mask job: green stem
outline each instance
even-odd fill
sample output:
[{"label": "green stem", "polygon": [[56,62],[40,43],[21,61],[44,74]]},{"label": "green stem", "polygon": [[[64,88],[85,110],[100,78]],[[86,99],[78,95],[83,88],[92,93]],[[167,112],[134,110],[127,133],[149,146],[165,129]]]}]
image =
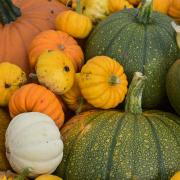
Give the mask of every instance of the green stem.
[{"label": "green stem", "polygon": [[12,0],[0,0],[0,22],[4,25],[16,20],[20,15],[21,17],[21,12],[19,8],[15,6],[12,2]]},{"label": "green stem", "polygon": [[120,84],[121,81],[120,81],[119,77],[115,75],[111,75],[109,79],[110,86],[111,84],[112,86],[115,85]]},{"label": "green stem", "polygon": [[84,103],[84,99],[85,98],[81,97],[79,99],[79,105],[75,113],[78,114],[81,112],[82,112],[82,110]]},{"label": "green stem", "polygon": [[142,95],[145,84],[146,77],[141,73],[140,72],[136,72],[134,75],[134,76],[130,85],[126,99],[125,108],[125,112],[127,112],[135,114],[141,114],[142,112],[142,105],[141,107],[142,99]]},{"label": "green stem", "polygon": [[81,0],[76,0],[77,4],[76,11],[77,13],[82,14],[82,11]]},{"label": "green stem", "polygon": [[15,178],[13,179],[16,180],[25,180],[28,175],[29,175],[30,171],[30,170],[31,169],[27,168],[23,170],[22,173]]},{"label": "green stem", "polygon": [[148,24],[150,21],[151,16],[152,12],[152,8],[153,0],[142,0],[142,5],[139,10],[138,13],[137,18],[140,23],[144,24]]}]

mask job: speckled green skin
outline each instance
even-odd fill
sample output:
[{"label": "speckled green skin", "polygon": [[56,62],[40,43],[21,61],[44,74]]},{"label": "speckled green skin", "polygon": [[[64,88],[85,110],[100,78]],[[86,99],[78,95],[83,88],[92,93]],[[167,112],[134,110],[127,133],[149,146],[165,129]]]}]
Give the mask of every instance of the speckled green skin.
[{"label": "speckled green skin", "polygon": [[174,108],[178,115],[179,114],[180,116],[180,60],[177,60],[171,67],[167,75],[166,85],[167,93],[169,100],[173,108]]},{"label": "speckled green skin", "polygon": [[74,117],[65,125],[61,131],[63,136],[64,144],[64,156],[62,162],[55,173],[65,180],[135,180],[169,180],[169,177],[173,175],[177,170],[180,170],[180,118],[172,114],[168,113],[151,111],[138,115],[120,112],[113,110],[115,111],[106,111],[88,112],[82,114]]},{"label": "speckled green skin", "polygon": [[129,84],[135,71],[139,71],[146,75],[148,78],[143,96],[143,108],[153,108],[158,106],[166,100],[166,96],[165,79],[167,72],[169,68],[178,58],[178,49],[176,41],[176,37],[175,32],[170,23],[172,20],[168,16],[158,13],[153,12],[151,19],[150,24],[144,25],[138,22],[136,18],[137,13],[137,9],[130,9],[121,11],[112,15],[98,25],[91,34],[86,44],[86,52],[85,50],[86,60],[87,60],[97,55],[107,55],[113,58],[118,60],[124,67],[125,71],[128,76]]}]

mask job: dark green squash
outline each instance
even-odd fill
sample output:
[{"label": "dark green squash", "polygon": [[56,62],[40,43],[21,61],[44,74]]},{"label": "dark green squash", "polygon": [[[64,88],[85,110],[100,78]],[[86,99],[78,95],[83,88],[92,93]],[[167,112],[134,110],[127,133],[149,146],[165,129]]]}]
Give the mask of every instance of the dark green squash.
[{"label": "dark green squash", "polygon": [[180,115],[180,60],[177,60],[171,67],[168,72],[166,82],[166,88],[168,97],[171,104],[174,109],[177,113],[178,114]]},{"label": "dark green squash", "polygon": [[159,179],[166,180],[178,170],[180,169],[180,118],[172,114],[158,111],[152,111],[142,112],[141,105],[142,92],[145,84],[145,78],[141,73],[136,73],[130,86],[126,101],[125,112],[121,112],[117,110],[95,111],[86,112],[76,116],[69,120],[61,130],[64,142],[64,157],[59,167],[57,168],[56,173],[65,180],[95,180],[99,179],[104,180],[136,180],[152,180]]},{"label": "dark green squash", "polygon": [[156,12],[151,12],[151,5],[146,4],[139,10],[134,8],[121,11],[112,15],[98,25],[91,34],[86,43],[86,48],[85,55],[87,60],[97,55],[106,55],[111,57],[115,59],[123,65],[129,81],[129,83],[132,79],[134,72],[139,71],[144,73],[148,78],[143,96],[143,107],[148,108],[153,108],[158,106],[164,103],[167,99],[165,87],[165,78],[168,70],[170,66],[174,63],[178,56],[178,49],[176,41],[176,34],[174,29],[172,28],[171,23],[172,20],[167,16],[163,14]]}]

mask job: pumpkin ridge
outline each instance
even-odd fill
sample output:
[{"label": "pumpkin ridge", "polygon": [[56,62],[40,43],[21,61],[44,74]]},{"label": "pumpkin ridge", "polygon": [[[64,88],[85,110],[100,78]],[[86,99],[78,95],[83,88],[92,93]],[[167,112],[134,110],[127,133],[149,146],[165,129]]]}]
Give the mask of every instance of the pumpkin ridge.
[{"label": "pumpkin ridge", "polygon": [[163,124],[164,124],[164,125],[167,129],[168,130],[171,132],[171,135],[172,133],[175,140],[176,141],[178,146],[180,147],[180,144],[174,132],[170,126],[166,124],[167,123],[163,120],[165,119],[160,119],[159,116],[153,115],[152,117],[156,118],[157,119]]},{"label": "pumpkin ridge", "polygon": [[[63,175],[64,179],[67,179],[66,174],[67,170],[68,162],[70,155],[72,152],[72,150],[78,139],[84,129],[82,129],[76,136],[75,140],[74,138],[73,140],[70,144],[69,147],[71,147],[67,150],[70,152],[67,152],[67,160],[65,164],[64,165],[65,169],[64,167],[65,171],[64,169],[64,174]],[[87,122],[88,121],[85,125],[84,128],[92,121],[94,121],[94,119],[95,119],[101,115],[107,113],[103,111],[102,112],[96,113],[90,118],[88,118]],[[85,122],[85,119],[84,120]]]},{"label": "pumpkin ridge", "polygon": [[163,159],[162,154],[161,146],[158,138],[156,129],[151,121],[148,116],[144,115],[144,116],[149,124],[151,128],[153,139],[154,137],[154,140],[156,143],[157,154],[158,166],[160,178],[163,179],[165,178],[164,173],[165,171],[166,173]]},{"label": "pumpkin ridge", "polygon": [[111,147],[109,151],[109,157],[107,163],[107,168],[106,173],[107,171],[105,179],[110,179],[110,174],[112,166],[113,157],[115,148],[116,146],[117,140],[116,140],[118,133],[120,130],[122,126],[123,122],[125,119],[126,114],[122,115],[124,116],[117,117],[119,118],[118,121],[116,128],[115,128],[113,136],[110,147]]}]

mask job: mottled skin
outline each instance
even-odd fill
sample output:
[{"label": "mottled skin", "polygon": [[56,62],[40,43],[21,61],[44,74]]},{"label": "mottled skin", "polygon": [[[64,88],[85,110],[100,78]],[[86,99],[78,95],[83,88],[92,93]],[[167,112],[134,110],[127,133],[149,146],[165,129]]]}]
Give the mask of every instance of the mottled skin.
[{"label": "mottled skin", "polygon": [[150,23],[145,25],[139,22],[136,18],[138,12],[137,9],[127,9],[114,14],[99,24],[94,30],[87,41],[85,54],[87,60],[97,55],[106,55],[118,60],[123,66],[128,77],[129,84],[133,76],[133,73],[137,71],[143,72],[147,77],[145,89],[143,96],[143,107],[148,108],[153,108],[165,102],[166,97],[165,86],[165,78],[168,70],[170,66],[174,63],[178,56],[178,48],[177,46],[175,32],[171,25],[171,19],[165,15],[158,13],[153,12],[151,18]]},{"label": "mottled skin", "polygon": [[177,60],[172,66],[169,71],[167,75],[166,85],[167,93],[169,99],[171,104],[175,110],[178,115],[180,115],[180,60]]}]

